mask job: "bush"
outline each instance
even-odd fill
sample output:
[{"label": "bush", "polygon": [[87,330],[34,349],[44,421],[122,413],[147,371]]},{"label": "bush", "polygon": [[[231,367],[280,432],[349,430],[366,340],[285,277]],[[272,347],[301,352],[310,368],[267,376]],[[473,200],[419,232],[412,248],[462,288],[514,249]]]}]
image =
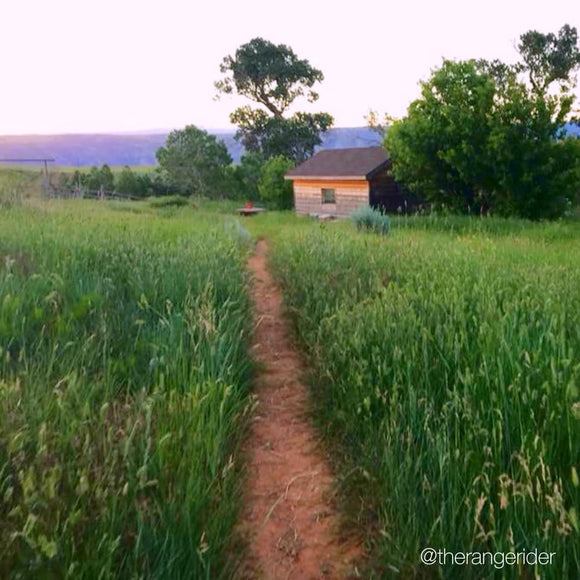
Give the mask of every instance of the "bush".
[{"label": "bush", "polygon": [[154,208],[175,207],[181,207],[189,205],[192,205],[188,199],[182,196],[176,195],[169,196],[152,198],[149,201],[149,205]]},{"label": "bush", "polygon": [[380,211],[368,206],[361,206],[352,213],[351,217],[357,229],[370,231],[377,234],[386,235],[389,233],[391,222],[388,216]]}]

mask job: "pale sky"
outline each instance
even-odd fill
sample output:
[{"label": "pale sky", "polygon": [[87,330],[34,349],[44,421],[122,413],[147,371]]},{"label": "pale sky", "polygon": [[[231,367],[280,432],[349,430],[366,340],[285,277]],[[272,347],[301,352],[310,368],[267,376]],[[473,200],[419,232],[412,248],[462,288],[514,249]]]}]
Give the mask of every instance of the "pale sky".
[{"label": "pale sky", "polygon": [[187,124],[229,129],[229,113],[245,101],[228,95],[215,102],[213,82],[220,78],[219,65],[224,55],[233,54],[238,46],[257,36],[291,46],[299,56],[323,71],[326,80],[317,87],[321,97],[315,105],[301,104],[297,109],[330,112],[335,118],[335,126],[361,126],[370,107],[400,117],[419,92],[418,80],[426,79],[443,58],[498,58],[508,61],[516,60],[515,46],[520,34],[532,28],[545,32],[557,31],[565,22],[580,29],[580,0],[413,0],[383,1],[361,0],[351,2],[304,0],[277,2],[270,0],[189,0],[0,0],[0,54],[2,58],[0,94],[0,134],[108,132],[136,131],[158,128],[180,128]]}]

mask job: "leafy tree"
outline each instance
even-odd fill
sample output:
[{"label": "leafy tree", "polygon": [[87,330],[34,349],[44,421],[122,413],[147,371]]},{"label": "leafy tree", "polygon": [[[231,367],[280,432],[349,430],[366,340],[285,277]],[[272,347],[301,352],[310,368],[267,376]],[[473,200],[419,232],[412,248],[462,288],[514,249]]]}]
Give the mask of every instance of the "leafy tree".
[{"label": "leafy tree", "polygon": [[[513,67],[497,61],[444,62],[441,68],[433,72],[430,79],[422,84],[421,97],[410,105],[406,118],[394,123],[384,139],[393,161],[393,172],[396,178],[431,201],[461,210],[492,211],[504,215],[517,215],[534,219],[560,216],[574,200],[580,187],[580,142],[564,138],[564,127],[574,101],[569,91],[573,67],[564,75],[564,66],[553,72],[534,72],[531,87],[520,79],[520,75],[530,71],[530,64],[525,61]],[[550,84],[558,80],[560,91],[553,91]],[[527,33],[521,37],[524,45],[531,36]]]},{"label": "leafy tree", "polygon": [[580,66],[580,51],[578,47],[578,36],[576,28],[564,25],[557,34],[552,33],[544,34],[534,30],[527,32],[521,36],[518,48],[523,61],[522,69],[527,71],[531,85],[536,93],[544,95],[551,84],[557,80],[568,88],[574,84],[573,72]]},{"label": "leafy tree", "polygon": [[[125,166],[121,172],[115,177],[114,184],[114,189],[119,192],[137,196],[165,195],[169,193],[170,188],[164,173],[158,168],[150,172],[134,172],[129,166]],[[88,172],[76,170],[67,180],[67,187],[72,188],[80,186],[87,189],[97,191],[102,187],[108,191],[113,189],[110,182],[110,175],[114,175],[107,166],[103,172],[103,168],[92,167]]]},{"label": "leafy tree", "polygon": [[77,187],[85,185],[86,179],[86,174],[82,172],[77,169],[78,170],[75,170],[69,182],[69,187]]},{"label": "leafy tree", "polygon": [[555,218],[563,214],[574,202],[580,187],[580,140],[565,138],[565,122],[570,112],[573,101],[566,92],[552,95],[538,94],[535,88],[531,91],[513,75],[506,77],[502,84],[496,83],[497,92],[489,129],[488,150],[488,181],[486,185],[492,207],[501,215],[517,215],[533,219]]},{"label": "leafy tree", "polygon": [[431,201],[459,210],[475,205],[477,196],[482,193],[484,183],[473,184],[474,178],[485,179],[487,168],[488,117],[493,104],[494,92],[493,80],[478,72],[473,62],[456,63],[446,60],[440,69],[434,72],[430,80],[422,85],[422,97],[411,104],[406,119],[395,123],[386,135],[386,146],[392,157],[395,177],[414,191],[419,192]]},{"label": "leafy tree", "polygon": [[260,154],[266,159],[276,156],[283,156],[294,160],[297,164],[313,154],[315,147],[321,143],[320,134],[326,131],[331,127],[333,120],[331,116],[325,113],[310,114],[306,113],[297,113],[288,119],[270,116],[262,110],[253,110],[248,107],[241,107],[231,115],[231,120],[240,127],[235,137],[241,140],[246,150]]},{"label": "leafy tree", "polygon": [[252,200],[258,199],[258,186],[264,161],[263,157],[258,153],[247,153],[242,156],[239,164],[233,167],[233,191],[237,196]]},{"label": "leafy tree", "polygon": [[[81,174],[81,185],[82,185],[92,191],[97,191],[102,189],[105,191],[114,191],[115,187],[115,182],[114,175],[108,165],[104,164],[100,169],[93,165],[87,174]],[[79,177],[75,172],[75,177]]]},{"label": "leafy tree", "polygon": [[275,156],[268,160],[263,166],[258,187],[259,194],[261,199],[272,204],[279,209],[291,209],[293,206],[293,193],[292,182],[284,179],[285,174],[294,167],[293,161],[282,156]]},{"label": "leafy tree", "polygon": [[297,97],[304,96],[311,102],[318,100],[318,94],[311,89],[315,83],[323,80],[323,75],[321,71],[311,66],[307,60],[299,59],[290,47],[282,44],[276,45],[261,38],[254,38],[236,51],[235,57],[225,56],[219,70],[227,76],[214,84],[219,92],[227,94],[237,93],[261,104],[275,116],[280,118]]},{"label": "leafy tree", "polygon": [[115,180],[114,176],[108,164],[103,164],[99,171],[99,176],[100,184],[104,191],[114,191],[115,187]]},{"label": "leafy tree", "polygon": [[223,141],[218,141],[216,137],[190,124],[182,130],[173,131],[168,135],[165,147],[159,148],[156,154],[160,166],[171,184],[179,193],[215,196],[222,193],[226,182],[225,170],[233,162]]},{"label": "leafy tree", "polygon": [[165,179],[161,178],[165,186],[165,190],[159,191],[154,187],[153,182],[155,174],[147,173],[135,173],[135,178],[138,195],[142,197],[146,197],[156,195],[163,195],[168,193],[168,190]]},{"label": "leafy tree", "polygon": [[101,189],[101,176],[100,169],[93,165],[90,169],[86,179],[86,187],[90,190],[95,191]]},{"label": "leafy tree", "polygon": [[167,195],[171,193],[169,184],[164,173],[160,168],[157,168],[152,172],[144,174],[140,174],[137,176],[141,189],[144,193],[144,195]]},{"label": "leafy tree", "polygon": [[152,172],[135,173],[136,189],[136,195],[143,197],[154,196],[161,196],[171,194],[171,188],[164,173],[160,168],[157,168]]},{"label": "leafy tree", "polygon": [[231,121],[240,127],[235,136],[249,152],[261,153],[266,158],[284,154],[298,162],[313,154],[315,146],[321,143],[320,137],[333,123],[332,117],[324,113],[297,113],[288,118],[284,115],[297,98],[304,97],[311,103],[319,98],[312,86],[324,79],[321,71],[311,66],[307,60],[298,58],[291,48],[282,44],[276,45],[261,38],[255,38],[235,51],[235,56],[225,56],[219,70],[226,76],[215,84],[219,94],[238,94],[248,98],[263,108],[254,109],[245,105],[231,114]]},{"label": "leafy tree", "polygon": [[116,191],[124,194],[137,196],[141,194],[139,188],[139,184],[135,174],[130,167],[126,165],[119,174],[117,179],[116,186]]}]

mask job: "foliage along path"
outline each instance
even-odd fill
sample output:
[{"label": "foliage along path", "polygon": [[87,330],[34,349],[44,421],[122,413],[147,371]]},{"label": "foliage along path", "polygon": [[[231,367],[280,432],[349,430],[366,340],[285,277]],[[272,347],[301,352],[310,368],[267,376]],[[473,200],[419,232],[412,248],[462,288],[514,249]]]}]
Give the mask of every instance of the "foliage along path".
[{"label": "foliage along path", "polygon": [[362,546],[356,539],[339,536],[339,517],[333,505],[332,471],[317,445],[316,434],[305,415],[309,408],[308,391],[301,378],[305,368],[301,358],[291,342],[289,325],[282,312],[282,296],[266,266],[267,244],[261,239],[248,265],[254,277],[252,292],[256,322],[252,355],[258,364],[255,388],[257,404],[250,436],[246,445],[249,464],[245,506],[238,529],[249,542],[249,552],[244,562],[241,577],[246,578],[285,579],[343,578],[356,577],[355,561],[362,556]]}]

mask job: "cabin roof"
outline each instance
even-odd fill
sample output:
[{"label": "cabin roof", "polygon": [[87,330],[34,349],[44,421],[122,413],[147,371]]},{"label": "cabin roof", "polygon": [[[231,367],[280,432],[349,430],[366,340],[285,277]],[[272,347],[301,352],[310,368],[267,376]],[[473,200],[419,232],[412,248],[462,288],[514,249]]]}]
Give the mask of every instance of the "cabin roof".
[{"label": "cabin roof", "polygon": [[375,146],[375,147],[331,149],[319,151],[312,157],[286,173],[285,178],[290,180],[301,179],[364,179],[369,179],[375,174],[387,166],[389,158],[384,148]]}]

